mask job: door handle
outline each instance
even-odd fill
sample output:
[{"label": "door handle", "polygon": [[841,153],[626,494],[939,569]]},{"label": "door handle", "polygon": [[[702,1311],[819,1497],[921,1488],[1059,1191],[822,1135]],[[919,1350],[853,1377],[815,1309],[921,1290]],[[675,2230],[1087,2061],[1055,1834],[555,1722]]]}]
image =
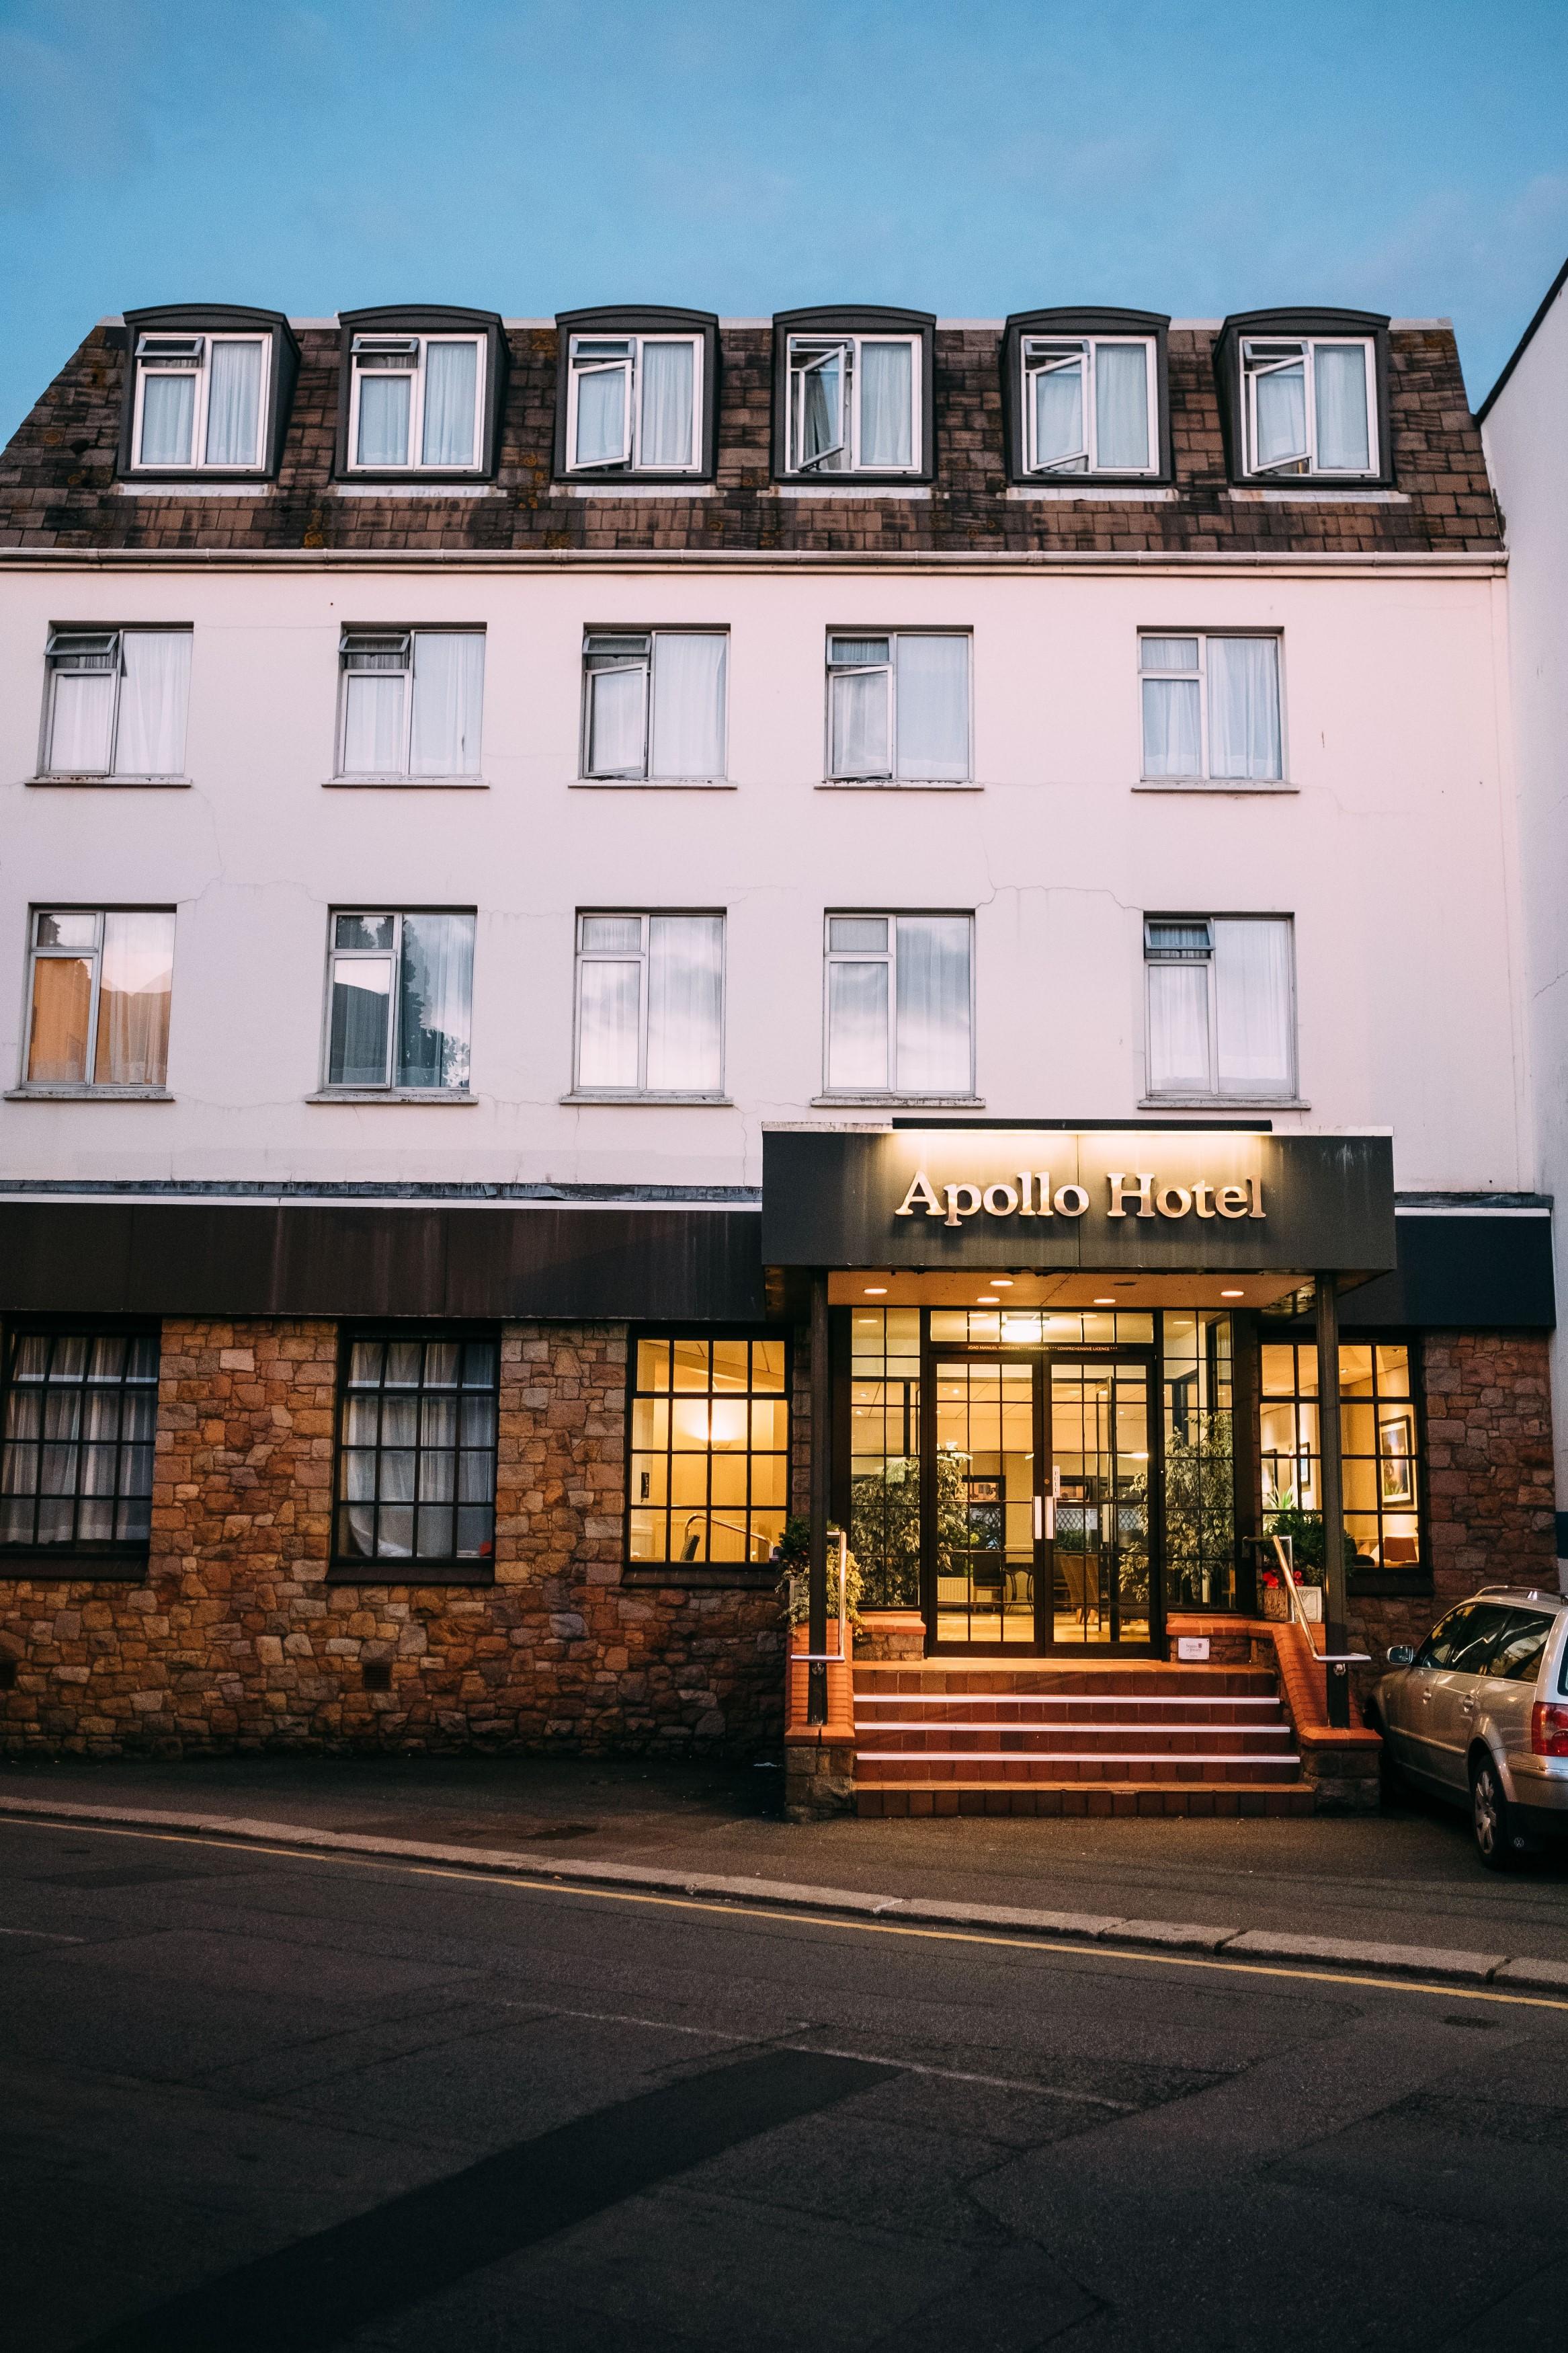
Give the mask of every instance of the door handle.
[{"label": "door handle", "polygon": [[1033,1530],[1034,1537],[1037,1542],[1042,1540],[1044,1534],[1044,1498],[1037,1494],[1034,1497],[1034,1522]]},{"label": "door handle", "polygon": [[1049,1496],[1043,1497],[1037,1495],[1034,1504],[1035,1519],[1034,1524],[1036,1540],[1055,1540],[1056,1506],[1054,1498]]}]

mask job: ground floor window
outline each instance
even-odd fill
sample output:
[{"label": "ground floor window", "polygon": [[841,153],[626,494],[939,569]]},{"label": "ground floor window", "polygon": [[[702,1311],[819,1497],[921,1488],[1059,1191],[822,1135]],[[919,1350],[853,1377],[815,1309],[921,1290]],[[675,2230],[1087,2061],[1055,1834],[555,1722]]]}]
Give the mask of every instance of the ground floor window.
[{"label": "ground floor window", "polygon": [[494,1335],[464,1334],[416,1337],[384,1334],[352,1335],[345,1340],[341,1401],[335,1555],[340,1570],[365,1577],[367,1565],[404,1579],[443,1568],[489,1569],[494,1557],[499,1348]]},{"label": "ground floor window", "polygon": [[[1347,1565],[1359,1568],[1414,1569],[1422,1566],[1419,1501],[1420,1437],[1413,1374],[1413,1350],[1408,1343],[1342,1343],[1339,1353],[1343,1502]],[[1265,1341],[1260,1349],[1260,1449],[1265,1531],[1291,1537],[1297,1566],[1321,1570],[1324,1559],[1321,1496],[1318,1356],[1313,1343]]]},{"label": "ground floor window", "polygon": [[0,1547],[106,1554],[145,1548],[149,1542],[159,1362],[157,1334],[76,1329],[11,1330],[5,1355],[0,1483]]},{"label": "ground floor window", "polygon": [[[921,1511],[920,1460],[921,1310],[915,1308],[851,1311],[848,1542],[863,1578],[863,1605],[874,1608],[918,1608],[920,1601]],[[952,1507],[963,1509],[958,1482],[950,1465],[946,1477]],[[944,1472],[939,1460],[939,1510]]]},{"label": "ground floor window", "polygon": [[1237,1570],[1232,1371],[1233,1333],[1230,1315],[1208,1310],[1165,1311],[1161,1318],[1163,1374],[1163,1514],[1167,1604],[1175,1609],[1235,1607]]},{"label": "ground floor window", "polygon": [[786,1344],[782,1336],[712,1338],[672,1334],[639,1335],[634,1347],[629,1458],[628,1559],[635,1565],[730,1564],[765,1567],[782,1534],[788,1504],[789,1427]]}]

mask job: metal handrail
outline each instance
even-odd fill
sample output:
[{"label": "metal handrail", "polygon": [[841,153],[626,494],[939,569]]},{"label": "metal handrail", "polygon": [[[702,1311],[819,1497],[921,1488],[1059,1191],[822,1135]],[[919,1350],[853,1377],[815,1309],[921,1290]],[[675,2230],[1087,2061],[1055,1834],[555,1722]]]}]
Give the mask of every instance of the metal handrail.
[{"label": "metal handrail", "polygon": [[1269,1537],[1283,1572],[1285,1588],[1290,1602],[1292,1618],[1301,1631],[1315,1662],[1346,1667],[1352,1663],[1371,1663],[1370,1654],[1363,1652],[1330,1653],[1317,1650],[1311,1630],[1312,1621],[1306,1617],[1293,1569],[1293,1538],[1274,1533]]},{"label": "metal handrail", "polygon": [[[689,1514],[683,1531],[683,1545],[690,1536],[692,1529],[705,1524],[740,1534],[748,1546],[752,1544],[766,1545],[770,1540],[759,1531],[751,1531],[742,1524],[732,1523],[722,1517],[700,1510]],[[682,1562],[694,1556],[687,1556],[683,1550]]]},{"label": "metal handrail", "polygon": [[795,1659],[809,1664],[844,1662],[848,1657],[847,1586],[847,1540],[846,1532],[840,1529],[838,1533],[838,1648],[837,1651],[816,1654],[808,1652],[793,1654]]}]

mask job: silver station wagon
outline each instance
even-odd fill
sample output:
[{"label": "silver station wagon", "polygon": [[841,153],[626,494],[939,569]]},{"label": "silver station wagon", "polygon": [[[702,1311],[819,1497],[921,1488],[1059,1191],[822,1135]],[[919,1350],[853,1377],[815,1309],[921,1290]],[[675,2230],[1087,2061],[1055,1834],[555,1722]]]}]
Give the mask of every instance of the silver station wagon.
[{"label": "silver station wagon", "polygon": [[1390,1776],[1468,1810],[1480,1858],[1490,1869],[1509,1869],[1544,1836],[1568,1835],[1568,1602],[1556,1591],[1492,1585],[1447,1613],[1416,1651],[1402,1645],[1388,1651],[1389,1671],[1375,1686],[1369,1719],[1382,1735]]}]

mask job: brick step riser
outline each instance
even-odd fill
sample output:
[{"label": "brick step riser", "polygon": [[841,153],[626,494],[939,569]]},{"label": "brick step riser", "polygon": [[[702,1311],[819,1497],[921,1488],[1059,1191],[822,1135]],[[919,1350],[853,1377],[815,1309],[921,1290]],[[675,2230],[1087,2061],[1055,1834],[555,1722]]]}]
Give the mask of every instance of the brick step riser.
[{"label": "brick step riser", "polygon": [[1048,1712],[1032,1703],[1027,1709],[1005,1710],[982,1704],[952,1710],[939,1710],[913,1702],[885,1708],[866,1709],[862,1700],[856,1707],[857,1728],[872,1733],[881,1726],[905,1728],[914,1725],[933,1730],[984,1728],[1009,1731],[1055,1731],[1068,1727],[1097,1729],[1241,1730],[1272,1728],[1288,1721],[1282,1708],[1211,1706],[1201,1709],[1140,1708],[1136,1702],[1113,1710],[1075,1711],[1068,1702]]},{"label": "brick step riser", "polygon": [[1226,1788],[1220,1784],[1186,1788],[1109,1788],[1085,1784],[1068,1788],[926,1789],[866,1787],[857,1789],[857,1813],[868,1819],[914,1819],[972,1816],[1029,1818],[1176,1816],[1289,1818],[1310,1816],[1314,1810],[1314,1793],[1308,1788]]},{"label": "brick step riser", "polygon": [[1058,1735],[991,1738],[977,1734],[952,1739],[921,1734],[868,1736],[857,1733],[857,1747],[859,1757],[971,1756],[1043,1757],[1063,1754],[1131,1754],[1142,1757],[1220,1757],[1294,1756],[1293,1736],[1287,1725],[1276,1731],[1217,1742],[1205,1736],[1141,1735],[1134,1730],[1121,1736],[1065,1732]]},{"label": "brick step riser", "polygon": [[1062,1758],[964,1758],[946,1765],[929,1757],[861,1760],[856,1774],[857,1788],[893,1787],[902,1783],[957,1782],[984,1786],[1006,1786],[1034,1782],[1093,1784],[1100,1782],[1163,1786],[1172,1782],[1222,1787],[1227,1782],[1299,1784],[1300,1777],[1297,1759],[1273,1760],[1255,1757],[1235,1765],[1219,1766],[1198,1759],[1160,1758],[1136,1764],[1119,1759],[1097,1767],[1094,1764],[1074,1765]]}]

